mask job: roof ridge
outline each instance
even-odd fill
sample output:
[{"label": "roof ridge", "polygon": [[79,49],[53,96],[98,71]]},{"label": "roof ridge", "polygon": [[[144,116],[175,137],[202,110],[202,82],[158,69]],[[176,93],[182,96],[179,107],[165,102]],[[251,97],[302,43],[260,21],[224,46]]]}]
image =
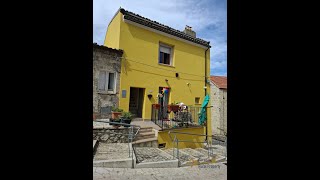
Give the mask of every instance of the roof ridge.
[{"label": "roof ridge", "polygon": [[[182,31],[178,30],[166,25],[150,19],[142,16],[140,15],[124,9],[125,8],[120,8],[120,12],[124,14],[125,18],[127,14],[127,16],[132,16],[133,18],[137,18],[137,19],[149,21],[149,22],[154,23],[154,25],[162,26],[164,28],[163,32],[168,33],[170,33],[172,30],[171,35],[179,34],[175,36],[191,41],[208,47],[212,47],[210,45],[210,41],[206,41],[202,39],[197,37],[193,37],[187,34]],[[146,22],[148,24],[145,25],[153,26],[153,25]],[[151,27],[151,28],[159,30],[155,27]],[[169,31],[169,32],[165,32],[168,31]],[[138,21],[137,23],[139,23]],[[141,25],[141,22],[140,23]],[[181,36],[183,37],[180,37]]]}]

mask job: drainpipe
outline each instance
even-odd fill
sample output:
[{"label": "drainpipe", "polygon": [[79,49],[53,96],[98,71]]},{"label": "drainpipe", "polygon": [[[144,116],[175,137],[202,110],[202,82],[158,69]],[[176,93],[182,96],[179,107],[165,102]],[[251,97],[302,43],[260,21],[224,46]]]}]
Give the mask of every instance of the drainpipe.
[{"label": "drainpipe", "polygon": [[[207,52],[210,48],[210,46],[206,49],[205,54],[205,77],[204,81],[205,81],[204,87],[206,87],[207,83],[207,75],[206,77],[207,71],[207,59],[206,58]],[[206,134],[207,136],[208,134],[208,123],[206,123]],[[207,88],[203,89],[205,90],[205,97],[207,94]],[[206,142],[208,139],[208,138],[206,135]],[[207,107],[206,109],[206,114],[207,112]]]}]

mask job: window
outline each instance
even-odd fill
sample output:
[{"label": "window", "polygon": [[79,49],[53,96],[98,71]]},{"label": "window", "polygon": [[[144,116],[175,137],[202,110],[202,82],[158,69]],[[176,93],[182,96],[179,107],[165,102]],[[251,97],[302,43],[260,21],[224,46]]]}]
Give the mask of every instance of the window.
[{"label": "window", "polygon": [[160,44],[159,49],[159,63],[161,64],[172,65],[172,47],[166,45]]},{"label": "window", "polygon": [[111,73],[104,71],[100,71],[99,73],[98,90],[98,91],[102,92],[115,93],[115,89],[116,75],[115,73]]},{"label": "window", "polygon": [[101,71],[100,70],[99,75],[98,90],[101,91],[105,91],[106,89],[106,71]]},{"label": "window", "polygon": [[115,83],[114,84],[115,80],[115,76],[114,73],[109,73],[108,87],[108,91],[114,91],[114,87]]},{"label": "window", "polygon": [[200,97],[196,97],[195,100],[195,104],[200,104]]}]

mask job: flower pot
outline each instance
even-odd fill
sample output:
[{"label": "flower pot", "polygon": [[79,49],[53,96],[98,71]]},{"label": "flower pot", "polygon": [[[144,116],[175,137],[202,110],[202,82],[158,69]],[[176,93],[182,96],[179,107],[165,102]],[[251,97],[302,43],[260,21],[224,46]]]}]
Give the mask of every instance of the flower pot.
[{"label": "flower pot", "polygon": [[174,112],[178,112],[179,109],[179,105],[168,105],[168,110],[169,112],[173,111]]},{"label": "flower pot", "polygon": [[160,109],[160,104],[152,104],[152,108],[155,109]]},{"label": "flower pot", "polygon": [[109,124],[113,126],[114,128],[118,128],[122,125],[112,123],[112,122],[121,123],[121,121],[115,121],[114,119],[110,119],[110,123]]},{"label": "flower pot", "polygon": [[[121,123],[131,124],[131,119],[121,119]],[[124,125],[124,127],[131,127],[128,125]]]},{"label": "flower pot", "polygon": [[123,113],[121,112],[112,112],[112,119],[118,119],[118,117]]}]

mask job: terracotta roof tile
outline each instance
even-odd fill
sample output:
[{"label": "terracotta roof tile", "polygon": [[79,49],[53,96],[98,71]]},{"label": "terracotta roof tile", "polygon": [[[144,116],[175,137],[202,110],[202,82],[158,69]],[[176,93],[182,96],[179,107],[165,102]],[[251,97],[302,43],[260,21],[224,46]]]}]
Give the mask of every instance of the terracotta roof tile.
[{"label": "terracotta roof tile", "polygon": [[113,51],[119,53],[121,53],[122,55],[123,51],[124,50],[118,49],[114,49],[106,46],[100,45],[96,44],[98,43],[93,43],[93,48],[97,48],[107,50]]},{"label": "terracotta roof tile", "polygon": [[210,76],[211,81],[219,88],[222,89],[227,89],[227,77],[223,76]]}]

